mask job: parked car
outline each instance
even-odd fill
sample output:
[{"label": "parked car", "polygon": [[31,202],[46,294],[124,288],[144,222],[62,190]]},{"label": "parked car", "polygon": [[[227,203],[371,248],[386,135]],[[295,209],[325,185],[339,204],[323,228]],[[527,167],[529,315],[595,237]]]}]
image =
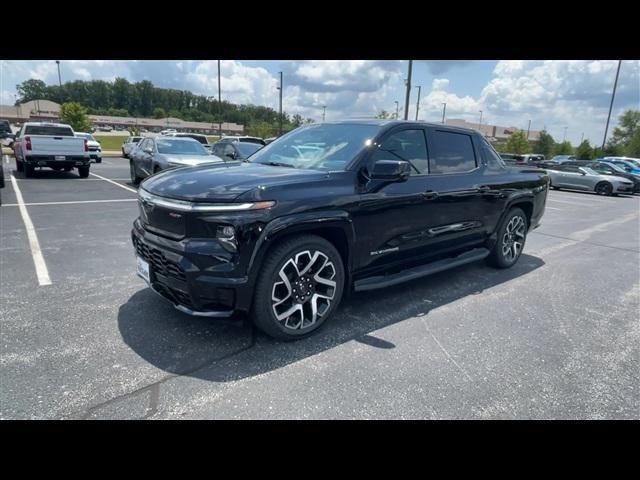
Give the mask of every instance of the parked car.
[{"label": "parked car", "polygon": [[86,138],[88,143],[89,153],[90,158],[97,163],[101,163],[102,161],[101,145],[99,141],[96,140],[94,136],[90,133],[80,132],[75,132],[75,135],[79,137]]},{"label": "parked car", "polygon": [[[312,333],[332,316],[341,300],[349,292],[383,288],[484,258],[499,269],[515,265],[525,244],[527,233],[539,225],[545,206],[549,176],[542,170],[507,168],[492,146],[477,131],[447,125],[385,120],[349,121],[303,125],[256,152],[248,162],[219,163],[164,171],[143,181],[138,191],[141,212],[132,229],[132,242],[137,256],[137,273],[156,291],[184,313],[209,317],[228,317],[235,311],[248,312],[257,326],[271,336],[288,340],[300,338]],[[299,148],[306,146],[322,149],[321,155],[308,156]]]},{"label": "parked car", "polygon": [[241,142],[223,138],[223,139],[213,144],[211,149],[211,153],[216,156],[222,158],[226,161],[231,160],[238,161],[242,161],[247,159],[254,153],[264,147],[260,144],[251,142]]},{"label": "parked car", "polygon": [[121,149],[122,151],[122,155],[124,158],[128,158],[131,153],[133,149],[143,137],[137,136],[131,136],[127,138],[127,139],[122,145]]},{"label": "parked car", "polygon": [[616,165],[620,167],[626,171],[626,172],[636,174],[640,174],[640,164],[638,164],[632,159],[621,157],[604,157],[604,160]]},{"label": "parked car", "polygon": [[609,196],[624,193],[632,194],[634,186],[633,182],[621,177],[600,174],[588,167],[584,167],[560,164],[552,169],[547,169],[550,179],[550,186],[554,189],[566,188],[575,190],[592,191],[598,194]]},{"label": "parked car", "polygon": [[177,130],[175,129],[167,129],[160,131],[160,135],[168,135],[173,133],[177,133]]},{"label": "parked car", "polygon": [[577,158],[573,155],[555,155],[551,160],[551,161],[559,164],[563,163],[567,161],[575,160]]},{"label": "parked car", "polygon": [[[5,186],[4,171],[1,161],[0,163],[0,189],[4,188]],[[0,196],[0,205],[2,204],[1,197],[1,193]]]},{"label": "parked car", "polygon": [[0,119],[0,145],[3,145],[12,148],[13,143],[15,139],[15,135],[12,132],[9,121],[5,119]]},{"label": "parked car", "polygon": [[573,161],[566,162],[562,165],[584,166],[589,168],[602,175],[610,175],[624,178],[630,181],[634,184],[633,193],[640,193],[640,175],[629,173],[619,166],[609,162],[594,160],[575,160]]},{"label": "parked car", "polygon": [[267,144],[262,138],[249,136],[222,136],[221,141],[232,141],[244,143],[251,143],[258,144],[263,146]]},{"label": "parked car", "polygon": [[47,167],[57,171],[61,170],[67,172],[77,167],[80,178],[85,178],[89,176],[90,162],[88,141],[86,138],[76,137],[71,126],[63,124],[32,122],[27,122],[23,126],[17,136],[14,145],[14,150],[17,171],[24,173],[25,177],[32,176],[36,167],[40,168]]},{"label": "parked car", "polygon": [[209,142],[207,136],[202,134],[186,133],[177,132],[166,134],[168,135],[178,137],[182,137],[191,138],[196,140],[200,143],[211,153],[212,146]]},{"label": "parked car", "polygon": [[142,140],[131,154],[130,165],[130,175],[132,183],[136,185],[144,178],[165,169],[177,167],[192,166],[213,162],[222,162],[222,159],[212,155],[196,140],[189,138],[182,138],[170,136],[160,136],[155,138],[147,137]]}]

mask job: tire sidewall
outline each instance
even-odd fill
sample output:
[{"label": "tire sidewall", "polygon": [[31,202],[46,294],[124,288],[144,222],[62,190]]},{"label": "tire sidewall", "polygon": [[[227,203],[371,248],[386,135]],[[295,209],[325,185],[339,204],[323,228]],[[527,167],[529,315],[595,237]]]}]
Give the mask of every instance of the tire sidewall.
[{"label": "tire sidewall", "polygon": [[[290,247],[283,250],[277,248],[268,254],[256,283],[256,291],[252,308],[252,313],[258,327],[273,337],[285,340],[292,340],[304,338],[321,328],[333,314],[337,308],[343,295],[345,283],[344,267],[340,255],[333,245],[320,237],[300,236],[300,243],[296,243]],[[335,278],[336,284],[336,293],[327,312],[317,320],[313,326],[300,330],[292,330],[282,326],[275,316],[272,307],[272,293],[273,285],[277,278],[280,270],[288,260],[304,250],[317,250],[322,252],[333,262],[336,272]],[[276,260],[271,257],[275,254],[279,256]]]},{"label": "tire sidewall", "polygon": [[[511,209],[504,220],[499,230],[497,242],[495,247],[496,251],[495,259],[499,267],[504,268],[510,267],[517,263],[526,245],[527,236],[529,224],[528,225],[527,217],[522,209],[516,207]],[[515,215],[522,217],[525,223],[525,232],[522,247],[516,258],[512,261],[508,261],[504,256],[502,248],[503,246],[503,238],[509,223]]]}]

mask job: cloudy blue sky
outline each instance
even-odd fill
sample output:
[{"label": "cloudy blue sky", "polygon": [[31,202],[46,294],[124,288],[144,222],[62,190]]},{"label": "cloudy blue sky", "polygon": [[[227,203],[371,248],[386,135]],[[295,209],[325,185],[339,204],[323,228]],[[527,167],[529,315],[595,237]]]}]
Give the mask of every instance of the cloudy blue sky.
[{"label": "cloudy blue sky", "polygon": [[[567,139],[577,145],[582,134],[596,144],[601,142],[618,61],[458,61],[414,61],[413,84],[422,86],[420,106],[420,119],[438,121],[441,117],[443,101],[447,103],[447,117],[478,122],[479,110],[483,111],[483,122],[526,129],[529,119],[533,130],[547,128],[554,137],[561,140],[567,126]],[[327,120],[360,116],[370,116],[381,110],[394,111],[396,99],[403,106],[407,61],[271,61],[225,60],[222,64],[222,94],[224,99],[239,103],[250,103],[278,108],[278,71],[284,71],[283,107],[286,112],[320,120],[323,105],[327,105]],[[63,61],[61,65],[63,81],[101,79],[110,81],[119,76],[131,81],[150,80],[157,86],[191,90],[197,94],[217,95],[217,61],[99,61]],[[58,83],[55,61],[1,61],[0,66],[0,104],[14,104],[17,84],[30,78],[42,79],[49,84]],[[640,109],[640,61],[623,61],[614,108],[614,118],[628,108]],[[409,117],[415,118],[417,91],[413,89]]]}]

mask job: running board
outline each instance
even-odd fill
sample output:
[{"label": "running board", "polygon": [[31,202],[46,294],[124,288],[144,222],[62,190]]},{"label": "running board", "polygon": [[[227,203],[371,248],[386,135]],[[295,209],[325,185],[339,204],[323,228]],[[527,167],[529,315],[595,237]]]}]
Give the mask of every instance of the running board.
[{"label": "running board", "polygon": [[364,291],[382,288],[398,284],[442,271],[486,258],[491,252],[485,248],[475,248],[456,257],[440,260],[435,262],[407,269],[391,275],[382,275],[367,278],[354,282],[354,291]]}]

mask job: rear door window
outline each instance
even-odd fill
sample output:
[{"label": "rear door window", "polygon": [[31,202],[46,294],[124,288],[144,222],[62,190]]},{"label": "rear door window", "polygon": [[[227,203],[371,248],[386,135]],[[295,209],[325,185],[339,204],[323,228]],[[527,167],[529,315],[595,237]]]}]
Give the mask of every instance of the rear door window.
[{"label": "rear door window", "polygon": [[69,127],[57,126],[33,125],[29,125],[25,127],[24,135],[35,135],[58,136],[74,136],[73,130]]},{"label": "rear door window", "polygon": [[431,174],[439,174],[462,173],[472,171],[478,166],[471,136],[463,133],[435,129],[431,131],[430,147],[429,170]]}]

